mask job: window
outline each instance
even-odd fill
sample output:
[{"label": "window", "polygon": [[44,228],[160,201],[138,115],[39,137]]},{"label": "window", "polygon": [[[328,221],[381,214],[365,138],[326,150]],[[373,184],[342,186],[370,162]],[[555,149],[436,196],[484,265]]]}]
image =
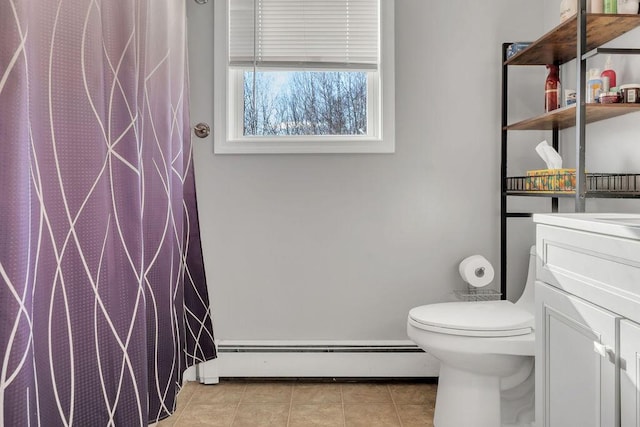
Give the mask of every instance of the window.
[{"label": "window", "polygon": [[222,0],[216,2],[214,91],[216,101],[214,117],[214,145],[216,153],[389,153],[394,151],[393,0]]}]

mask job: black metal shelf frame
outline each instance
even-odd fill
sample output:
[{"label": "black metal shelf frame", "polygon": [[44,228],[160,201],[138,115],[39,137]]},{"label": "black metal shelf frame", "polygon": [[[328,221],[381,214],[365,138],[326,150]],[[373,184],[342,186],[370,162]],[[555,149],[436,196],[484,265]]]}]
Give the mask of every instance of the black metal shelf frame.
[{"label": "black metal shelf frame", "polygon": [[[575,192],[568,195],[575,198],[575,212],[585,212],[586,187],[585,154],[586,109],[583,92],[586,85],[586,69],[587,23],[587,17],[586,0],[578,0],[578,7],[576,43],[576,56],[577,62],[576,75],[576,177]],[[502,113],[501,154],[501,234],[500,267],[501,279],[500,289],[503,299],[507,298],[507,223],[510,218],[530,218],[532,213],[509,213],[507,206],[507,198],[512,195],[531,195],[529,194],[518,194],[508,191],[507,184],[507,174],[508,152],[507,148],[508,134],[508,79],[507,50],[510,43],[502,43]],[[558,194],[551,193],[543,196],[551,198],[551,212],[558,212]],[[558,151],[559,139],[559,130],[555,125],[552,130],[552,147]],[[557,61],[554,65],[562,65]]]},{"label": "black metal shelf frame", "polygon": [[[576,153],[575,181],[573,191],[545,191],[545,189],[526,187],[528,177],[507,177],[508,149],[508,76],[507,51],[510,43],[504,43],[502,47],[502,123],[501,146],[501,278],[500,291],[504,300],[507,295],[507,242],[508,218],[530,218],[534,214],[529,212],[508,212],[507,201],[509,196],[528,196],[551,198],[551,212],[558,212],[558,198],[574,198],[575,212],[584,212],[586,198],[613,198],[640,199],[640,174],[587,174],[585,170],[585,139],[587,118],[584,92],[586,85],[586,60],[597,54],[614,54],[631,55],[640,54],[640,49],[595,47],[587,52],[587,21],[586,0],[578,0],[578,8],[576,28],[576,115],[575,120],[576,136],[575,147]],[[557,123],[552,124],[552,145],[557,151],[559,139],[559,129]],[[557,60],[554,65],[561,66],[561,61]]]},{"label": "black metal shelf frame", "polygon": [[630,48],[603,48],[599,47],[592,50],[584,54],[582,58],[586,60],[596,55],[603,54],[608,54],[629,55],[636,55],[640,54],[640,49]]},{"label": "black metal shelf frame", "polygon": [[[501,214],[500,274],[501,280],[500,286],[501,298],[507,299],[507,231],[509,218],[531,218],[534,214],[529,212],[517,213],[508,211],[507,202],[508,196],[512,195],[507,186],[508,152],[508,97],[508,73],[509,65],[505,65],[507,58],[507,49],[511,43],[503,43],[502,50],[502,123],[501,146]],[[552,131],[552,145],[555,150],[559,149],[559,131],[556,126]],[[558,212],[558,196],[551,196],[551,208],[552,212]],[[585,0],[579,0],[584,3]]]}]

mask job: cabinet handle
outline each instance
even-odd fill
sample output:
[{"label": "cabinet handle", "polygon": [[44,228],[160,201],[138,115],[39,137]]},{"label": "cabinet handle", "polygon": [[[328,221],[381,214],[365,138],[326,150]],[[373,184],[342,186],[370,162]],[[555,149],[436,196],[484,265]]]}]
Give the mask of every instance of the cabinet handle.
[{"label": "cabinet handle", "polygon": [[604,345],[598,342],[594,341],[593,344],[593,348],[594,352],[598,353],[601,357],[606,358],[613,362],[615,359],[615,353],[612,347]]}]

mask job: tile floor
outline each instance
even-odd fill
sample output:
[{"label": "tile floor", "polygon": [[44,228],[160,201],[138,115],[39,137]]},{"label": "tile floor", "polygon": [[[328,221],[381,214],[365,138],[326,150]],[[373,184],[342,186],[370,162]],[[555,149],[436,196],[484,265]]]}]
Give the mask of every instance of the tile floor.
[{"label": "tile floor", "polygon": [[159,423],[158,427],[186,427],[215,426],[251,427],[271,426],[292,427],[333,426],[353,427],[432,426],[436,392],[436,384],[412,383],[323,383],[291,382],[240,382],[224,381],[217,385],[203,385],[189,382],[180,393],[175,414]]}]

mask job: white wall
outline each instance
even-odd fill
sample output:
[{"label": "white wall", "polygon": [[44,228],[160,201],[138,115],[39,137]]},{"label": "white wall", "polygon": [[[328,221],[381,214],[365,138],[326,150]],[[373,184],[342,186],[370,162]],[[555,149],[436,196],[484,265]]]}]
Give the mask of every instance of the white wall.
[{"label": "white wall", "polygon": [[[456,265],[468,254],[483,253],[499,268],[499,207],[501,42],[535,38],[543,31],[543,5],[527,0],[497,0],[490,3],[461,0],[435,2],[419,0],[396,0],[396,153],[391,155],[213,155],[210,141],[199,142],[194,153],[204,254],[212,301],[217,339],[231,340],[406,340],[406,314],[415,305],[451,300],[454,289],[463,287]],[[191,72],[193,81],[206,80],[210,66],[211,8],[190,5]],[[223,103],[205,86],[193,87],[192,122],[211,121],[211,109]],[[514,105],[515,113],[526,113],[526,102]],[[534,241],[530,232],[519,245],[524,247]],[[525,250],[512,257],[526,261]],[[524,280],[523,268],[514,274]]]}]

